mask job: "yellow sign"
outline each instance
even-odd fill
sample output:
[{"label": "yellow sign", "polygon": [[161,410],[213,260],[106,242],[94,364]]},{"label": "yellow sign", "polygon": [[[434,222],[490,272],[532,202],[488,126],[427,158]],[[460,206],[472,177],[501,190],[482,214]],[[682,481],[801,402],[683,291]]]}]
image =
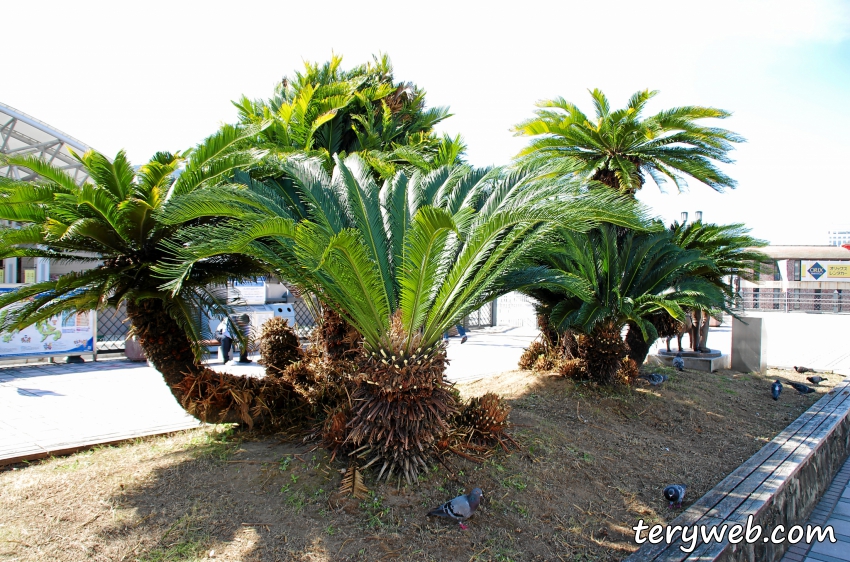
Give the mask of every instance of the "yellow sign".
[{"label": "yellow sign", "polygon": [[28,283],[28,284],[36,282],[36,269],[24,269],[24,283]]},{"label": "yellow sign", "polygon": [[831,265],[827,265],[827,276],[831,278],[850,278],[850,265]]}]

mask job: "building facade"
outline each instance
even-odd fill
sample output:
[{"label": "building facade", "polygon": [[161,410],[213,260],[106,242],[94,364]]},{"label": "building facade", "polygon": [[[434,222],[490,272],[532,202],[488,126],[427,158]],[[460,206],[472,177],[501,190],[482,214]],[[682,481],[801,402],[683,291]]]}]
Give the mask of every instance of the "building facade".
[{"label": "building facade", "polygon": [[765,267],[755,281],[737,280],[735,289],[742,307],[747,310],[771,310],[787,312],[830,313],[850,313],[850,249],[838,246],[769,246],[758,249],[771,258],[772,262]]},{"label": "building facade", "polygon": [[843,226],[840,226],[829,229],[827,235],[828,241],[828,245],[833,246],[841,246],[850,244],[850,225]]}]

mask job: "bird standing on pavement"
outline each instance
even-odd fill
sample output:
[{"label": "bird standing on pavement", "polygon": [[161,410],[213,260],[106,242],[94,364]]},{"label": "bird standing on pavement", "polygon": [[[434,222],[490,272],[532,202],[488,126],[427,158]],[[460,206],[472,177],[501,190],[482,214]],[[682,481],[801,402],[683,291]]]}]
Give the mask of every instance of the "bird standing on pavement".
[{"label": "bird standing on pavement", "polygon": [[673,360],[673,366],[679,371],[683,371],[684,369],[684,361],[682,357],[681,352],[679,352]]},{"label": "bird standing on pavement", "polygon": [[663,494],[665,498],[670,502],[668,507],[671,508],[675,507],[680,508],[686,492],[686,485],[669,485],[664,489]]},{"label": "bird standing on pavement", "polygon": [[804,384],[798,383],[791,381],[787,382],[796,390],[801,394],[806,394],[814,392],[816,390]]},{"label": "bird standing on pavement", "polygon": [[819,385],[819,383],[825,380],[827,380],[826,378],[815,375],[816,376],[811,376],[807,377],[807,380],[816,385]]},{"label": "bird standing on pavement", "polygon": [[814,372],[813,369],[808,368],[803,366],[795,366],[793,367],[796,372],[800,374],[803,374],[807,372]]},{"label": "bird standing on pavement", "polygon": [[483,493],[481,489],[476,487],[469,494],[459,496],[445,503],[429,512],[429,516],[447,517],[458,522],[462,530],[468,529],[462,522],[472,516],[478,507]]},{"label": "bird standing on pavement", "polygon": [[783,386],[778,379],[771,385],[771,393],[773,400],[777,401],[782,391]]}]

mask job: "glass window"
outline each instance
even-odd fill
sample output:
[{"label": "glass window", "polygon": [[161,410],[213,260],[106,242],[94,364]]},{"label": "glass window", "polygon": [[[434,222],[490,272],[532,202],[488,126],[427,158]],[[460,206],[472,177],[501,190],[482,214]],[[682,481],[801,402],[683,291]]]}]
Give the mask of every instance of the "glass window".
[{"label": "glass window", "polygon": [[801,261],[799,260],[794,260],[794,281],[800,281],[801,279]]}]

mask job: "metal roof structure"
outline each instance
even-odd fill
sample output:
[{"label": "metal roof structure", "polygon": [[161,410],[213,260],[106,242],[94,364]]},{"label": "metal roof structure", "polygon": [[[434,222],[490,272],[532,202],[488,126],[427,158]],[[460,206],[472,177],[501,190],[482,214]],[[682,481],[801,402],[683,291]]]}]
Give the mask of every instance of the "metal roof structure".
[{"label": "metal roof structure", "polygon": [[[26,154],[35,155],[71,174],[77,183],[83,183],[88,176],[81,163],[70,154],[69,148],[81,155],[89,150],[89,146],[33,117],[4,104],[0,103],[0,153],[17,155]],[[22,180],[33,180],[38,176],[29,169],[15,166],[0,166],[0,177],[5,177]]]}]

